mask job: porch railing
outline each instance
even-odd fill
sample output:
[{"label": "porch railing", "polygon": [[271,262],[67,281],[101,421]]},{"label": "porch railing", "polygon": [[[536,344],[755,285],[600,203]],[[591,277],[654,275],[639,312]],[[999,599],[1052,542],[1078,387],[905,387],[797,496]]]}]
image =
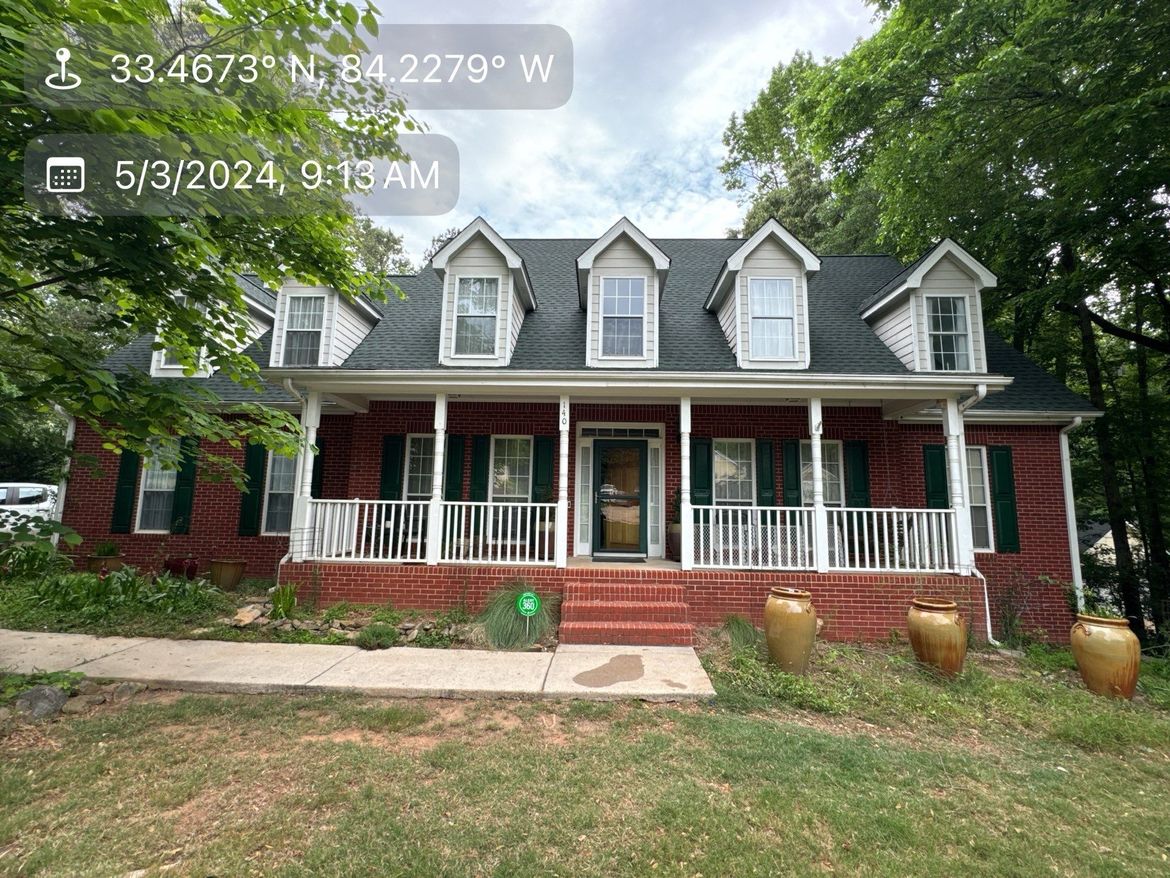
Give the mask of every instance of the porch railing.
[{"label": "porch railing", "polygon": [[444,502],[439,561],[445,563],[521,564],[553,564],[555,560],[555,503]]},{"label": "porch railing", "polygon": [[933,572],[951,572],[958,570],[958,554],[956,548],[955,517],[953,509],[925,509],[829,508],[829,568],[843,570]]},{"label": "porch railing", "polygon": [[409,562],[424,562],[426,558],[426,544],[428,521],[428,501],[376,501],[352,500],[308,500],[306,556],[313,560],[343,560]]},{"label": "porch railing", "polygon": [[694,507],[695,517],[694,562],[697,567],[792,570],[814,569],[812,509],[806,508],[726,506]]}]

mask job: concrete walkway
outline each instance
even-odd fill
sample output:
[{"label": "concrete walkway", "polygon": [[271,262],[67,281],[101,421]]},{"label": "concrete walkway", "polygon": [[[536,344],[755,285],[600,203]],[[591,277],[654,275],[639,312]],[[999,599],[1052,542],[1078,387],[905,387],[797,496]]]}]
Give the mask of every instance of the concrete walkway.
[{"label": "concrete walkway", "polygon": [[0,669],[18,672],[74,670],[95,678],[133,681],[189,691],[241,693],[305,693],[353,691],[371,695],[402,697],[514,697],[518,698],[637,699],[657,701],[703,700],[715,697],[712,685],[692,649],[681,647],[645,647],[562,645],[553,653],[529,653],[407,648],[368,652],[352,646],[339,646],[107,637],[0,630]]}]

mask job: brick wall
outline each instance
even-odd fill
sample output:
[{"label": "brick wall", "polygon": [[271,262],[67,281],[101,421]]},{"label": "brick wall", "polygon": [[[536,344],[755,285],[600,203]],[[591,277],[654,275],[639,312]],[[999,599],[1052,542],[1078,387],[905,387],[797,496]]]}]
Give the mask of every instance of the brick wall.
[{"label": "brick wall", "polygon": [[[978,553],[976,566],[988,578],[994,629],[999,632],[1005,612],[1018,611],[1026,630],[1039,629],[1060,640],[1072,622],[1064,592],[1072,574],[1065,527],[1057,427],[1026,426],[970,426],[966,433],[969,445],[1005,444],[1013,448],[1021,547],[1018,554]],[[190,535],[108,534],[118,458],[102,449],[92,431],[78,425],[77,453],[96,457],[105,475],[78,466],[69,486],[64,520],[84,535],[83,555],[99,540],[115,538],[134,564],[158,567],[165,555],[192,553],[205,563],[214,555],[231,554],[249,561],[248,576],[271,576],[287,545],[282,537],[236,537],[240,496],[230,484],[198,481]],[[376,498],[379,494],[382,436],[433,432],[433,402],[374,402],[366,414],[324,416],[319,433],[324,450],[323,496],[327,498]],[[875,506],[921,507],[925,504],[922,445],[944,442],[940,425],[900,425],[882,419],[878,408],[825,407],[824,438],[837,440],[864,439],[868,443],[872,501]],[[453,593],[446,599],[455,600],[466,579],[472,594],[509,577],[498,569],[377,568],[377,584],[362,584],[376,569],[365,565],[340,565],[329,588],[350,588],[347,599],[360,600],[367,587],[403,606],[411,605],[413,587],[437,601],[435,589]],[[782,481],[781,440],[808,438],[807,410],[801,407],[695,405],[692,412],[692,436],[716,438],[772,438],[777,482]],[[577,424],[584,422],[662,423],[664,427],[666,520],[681,476],[677,405],[573,404],[570,431],[570,552],[574,543],[577,498],[574,489]],[[527,434],[556,436],[557,403],[465,402],[452,400],[447,408],[449,435]],[[761,601],[762,580],[737,580],[765,574],[694,574],[696,610],[717,621],[728,612],[748,612]],[[888,616],[878,616],[872,595],[884,593],[851,577],[821,580],[841,628],[879,636],[893,624]],[[470,494],[471,442],[465,441],[463,498]],[[529,570],[531,576],[562,583],[566,572]],[[881,588],[901,589],[909,586],[898,578],[884,577]],[[813,574],[769,574],[769,583]],[[855,598],[846,592],[865,585]],[[218,453],[241,455],[223,446]],[[858,611],[850,618],[841,607]],[[402,579],[398,586],[380,580]],[[726,591],[720,599],[711,590]]]}]

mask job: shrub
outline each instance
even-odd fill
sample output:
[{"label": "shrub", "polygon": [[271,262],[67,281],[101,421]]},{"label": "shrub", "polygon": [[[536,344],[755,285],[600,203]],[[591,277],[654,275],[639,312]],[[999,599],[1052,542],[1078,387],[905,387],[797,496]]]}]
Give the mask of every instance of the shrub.
[{"label": "shrub", "polygon": [[807,677],[791,675],[769,665],[759,648],[750,647],[733,651],[728,667],[720,670],[712,669],[712,676],[722,698],[731,704],[742,703],[747,707],[752,698],[779,701],[800,709],[837,715],[847,709],[847,703],[822,682],[815,682]]},{"label": "shrub", "polygon": [[360,631],[354,642],[358,647],[368,650],[385,649],[394,646],[398,643],[400,635],[397,627],[384,623],[373,623]]},{"label": "shrub", "polygon": [[271,591],[272,610],[268,616],[272,619],[286,619],[290,617],[296,606],[297,602],[296,592],[298,586],[294,583],[288,583],[274,587]]},{"label": "shrub", "polygon": [[103,541],[96,545],[92,553],[94,556],[103,557],[115,557],[120,554],[119,545],[113,541]]},{"label": "shrub", "polygon": [[88,621],[96,621],[127,610],[149,611],[164,614],[192,611],[213,606],[220,592],[203,579],[190,580],[168,574],[162,574],[152,579],[140,575],[134,567],[125,567],[104,576],[88,573],[65,573],[47,577],[32,586],[40,606],[60,612],[67,612]]},{"label": "shrub", "polygon": [[62,554],[47,540],[16,540],[0,543],[0,575],[8,579],[41,578],[62,573],[72,568],[73,564],[72,559]]},{"label": "shrub", "polygon": [[764,635],[762,631],[756,628],[744,617],[736,615],[729,615],[725,620],[723,629],[728,638],[733,651],[748,649],[758,650],[763,648],[764,642]]},{"label": "shrub", "polygon": [[556,629],[558,622],[559,596],[541,596],[541,608],[535,615],[526,620],[516,609],[516,600],[521,593],[534,590],[532,584],[522,578],[511,582],[492,594],[479,618],[482,623],[489,642],[494,648],[507,649],[521,648],[532,644],[548,635]]}]

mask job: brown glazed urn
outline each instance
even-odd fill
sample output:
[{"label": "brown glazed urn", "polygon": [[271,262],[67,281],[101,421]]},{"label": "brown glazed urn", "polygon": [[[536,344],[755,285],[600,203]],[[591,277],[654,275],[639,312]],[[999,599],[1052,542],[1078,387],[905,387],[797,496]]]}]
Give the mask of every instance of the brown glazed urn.
[{"label": "brown glazed urn", "polygon": [[1109,618],[1079,614],[1070,634],[1071,649],[1086,687],[1095,694],[1116,698],[1131,699],[1134,694],[1140,667],[1140,643],[1125,619]]},{"label": "brown glazed urn", "polygon": [[816,634],[817,618],[811,602],[811,594],[807,591],[781,587],[773,587],[767,599],[764,610],[764,631],[769,652],[772,658],[783,671],[793,674],[802,675],[806,673]]},{"label": "brown glazed urn", "polygon": [[913,598],[907,617],[910,641],[919,662],[936,668],[948,676],[957,675],[962,669],[967,649],[967,629],[955,602],[938,598]]},{"label": "brown glazed urn", "polygon": [[240,560],[212,559],[210,563],[210,572],[209,577],[213,585],[222,590],[226,591],[235,590],[241,581],[246,568],[246,561]]}]

